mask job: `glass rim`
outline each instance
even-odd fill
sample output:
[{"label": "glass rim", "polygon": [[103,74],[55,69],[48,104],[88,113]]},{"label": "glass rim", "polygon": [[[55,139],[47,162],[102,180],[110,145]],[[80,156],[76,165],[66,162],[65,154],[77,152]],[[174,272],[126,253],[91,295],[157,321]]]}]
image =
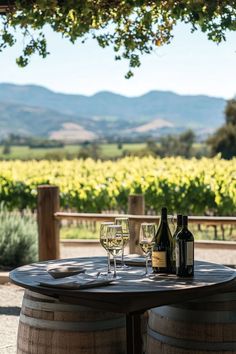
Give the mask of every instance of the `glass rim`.
[{"label": "glass rim", "polygon": [[112,228],[117,228],[122,229],[122,226],[120,225],[114,224],[110,224],[112,225],[107,225]]}]

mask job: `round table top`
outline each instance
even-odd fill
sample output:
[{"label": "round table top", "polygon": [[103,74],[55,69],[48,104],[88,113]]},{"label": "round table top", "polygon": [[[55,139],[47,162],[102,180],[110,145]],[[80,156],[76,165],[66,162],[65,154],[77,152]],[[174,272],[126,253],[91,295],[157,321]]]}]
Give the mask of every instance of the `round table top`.
[{"label": "round table top", "polygon": [[174,275],[159,275],[149,278],[143,276],[144,270],[144,266],[131,266],[125,271],[118,269],[118,279],[108,285],[84,289],[72,289],[52,288],[39,285],[40,280],[51,277],[47,271],[47,267],[52,264],[59,265],[79,265],[85,268],[87,273],[102,271],[106,270],[106,257],[87,257],[85,258],[79,258],[55,260],[35,263],[17,268],[10,273],[10,279],[16,284],[27,289],[50,296],[56,297],[65,302],[79,304],[103,310],[127,313],[140,312],[148,309],[154,307],[181,302],[213,294],[217,292],[226,292],[228,286],[234,281],[236,274],[234,270],[222,265],[200,261],[195,261],[195,272],[193,278],[180,278]]}]

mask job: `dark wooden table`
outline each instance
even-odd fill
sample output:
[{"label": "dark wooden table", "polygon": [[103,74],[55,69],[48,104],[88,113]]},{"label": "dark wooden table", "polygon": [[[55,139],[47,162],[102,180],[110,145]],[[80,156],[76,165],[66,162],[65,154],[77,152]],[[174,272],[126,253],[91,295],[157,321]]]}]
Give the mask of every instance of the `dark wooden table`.
[{"label": "dark wooden table", "polygon": [[202,297],[220,292],[225,292],[235,278],[235,271],[222,265],[200,261],[195,261],[195,273],[194,278],[190,279],[178,278],[174,275],[159,275],[151,279],[143,277],[144,267],[131,267],[126,271],[118,271],[118,274],[121,278],[106,286],[80,290],[74,290],[44,287],[39,285],[39,279],[47,275],[46,267],[50,264],[58,264],[62,263],[79,264],[86,268],[87,272],[97,271],[105,269],[106,261],[106,257],[91,257],[89,258],[81,258],[42,262],[24,266],[13,270],[10,274],[10,279],[16,284],[32,291],[57,298],[62,301],[81,305],[106,311],[120,312],[126,314],[127,343],[127,354],[141,354],[142,350],[140,327],[140,315],[148,309],[159,306],[187,301],[193,299]]}]

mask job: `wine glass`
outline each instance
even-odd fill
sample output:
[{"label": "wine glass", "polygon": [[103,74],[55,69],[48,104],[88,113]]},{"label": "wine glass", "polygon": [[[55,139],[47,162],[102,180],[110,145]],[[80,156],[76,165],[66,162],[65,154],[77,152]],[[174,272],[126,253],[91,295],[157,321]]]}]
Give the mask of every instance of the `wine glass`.
[{"label": "wine glass", "polygon": [[130,235],[129,222],[128,218],[124,217],[117,217],[119,218],[115,218],[115,223],[116,225],[120,225],[122,227],[123,239],[123,243],[121,259],[121,268],[127,268],[129,267],[125,265],[124,260],[124,249],[130,238]]},{"label": "wine glass", "polygon": [[145,255],[145,274],[143,275],[147,276],[148,274],[148,260],[151,253],[154,242],[154,239],[156,231],[156,224],[154,223],[142,223],[141,226],[140,231],[139,244],[142,250]]},{"label": "wine glass", "polygon": [[113,225],[115,224],[112,222],[102,222],[100,225],[100,243],[102,246],[107,252],[107,274],[109,275],[111,272],[110,255],[107,248],[107,230],[108,226]]},{"label": "wine glass", "polygon": [[169,227],[172,235],[173,235],[173,234],[175,230],[175,219],[174,214],[168,214],[167,217]]},{"label": "wine glass", "polygon": [[109,253],[113,256],[114,262],[114,272],[113,277],[116,278],[116,256],[122,251],[123,245],[123,234],[121,225],[108,225],[107,230],[107,249]]}]

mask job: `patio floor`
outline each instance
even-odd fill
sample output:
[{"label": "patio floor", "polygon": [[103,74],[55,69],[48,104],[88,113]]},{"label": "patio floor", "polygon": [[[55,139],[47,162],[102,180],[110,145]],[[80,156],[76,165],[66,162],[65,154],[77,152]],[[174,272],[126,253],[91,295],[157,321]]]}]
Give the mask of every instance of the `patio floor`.
[{"label": "patio floor", "polygon": [[24,292],[22,288],[16,286],[8,283],[4,285],[0,285],[0,354],[16,354],[16,340],[19,317],[22,300]]}]

